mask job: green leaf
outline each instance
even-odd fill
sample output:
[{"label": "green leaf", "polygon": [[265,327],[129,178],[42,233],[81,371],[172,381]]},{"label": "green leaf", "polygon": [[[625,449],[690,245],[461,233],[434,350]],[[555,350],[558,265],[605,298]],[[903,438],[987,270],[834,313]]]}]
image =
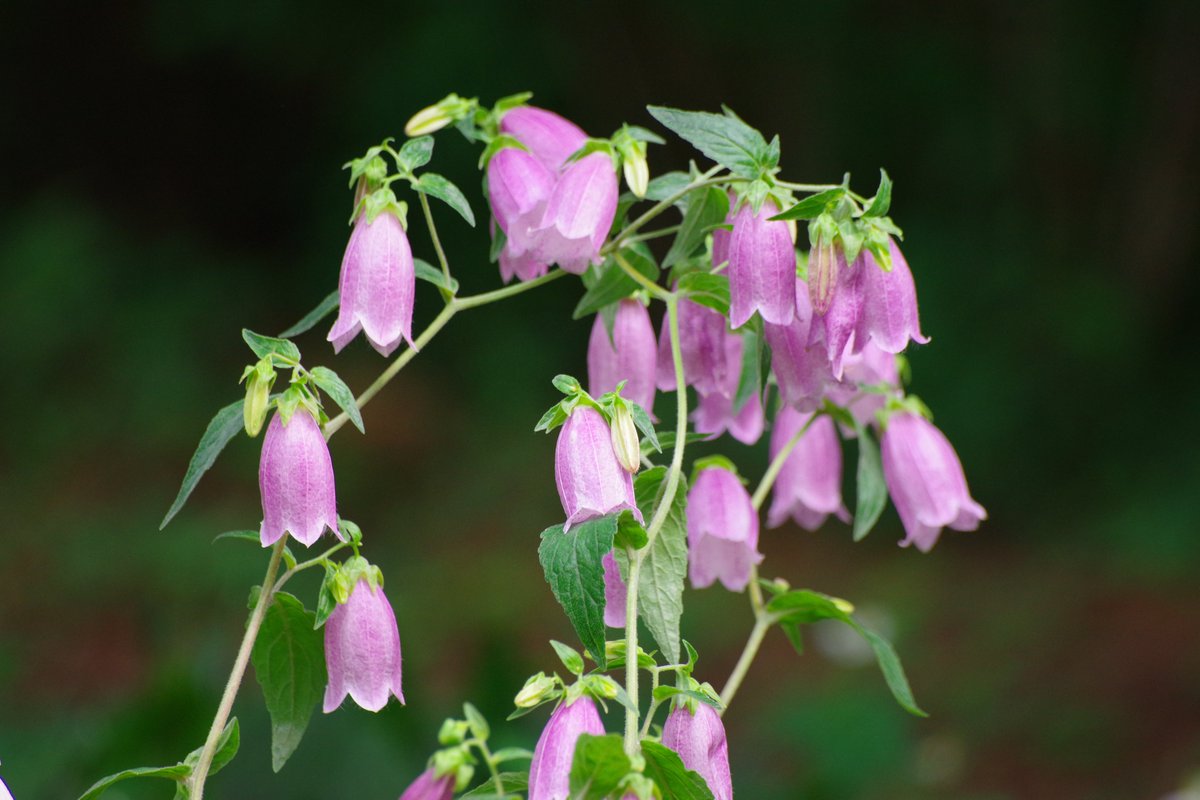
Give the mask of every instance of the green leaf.
[{"label": "green leaf", "polygon": [[417,191],[440,199],[456,211],[473,227],[475,223],[475,217],[468,201],[458,187],[441,175],[427,172],[421,175],[419,179],[413,184],[413,188]]},{"label": "green leaf", "polygon": [[655,700],[661,702],[673,697],[682,696],[690,698],[698,702],[704,703],[718,710],[722,708],[720,701],[703,692],[666,685],[660,685],[654,689],[653,696]]},{"label": "green leaf", "polygon": [[398,160],[405,169],[410,172],[429,163],[431,159],[434,146],[434,138],[430,136],[419,136],[419,137],[405,141],[398,153]]},{"label": "green leaf", "polygon": [[629,402],[630,409],[636,427],[642,434],[648,445],[656,452],[661,453],[662,449],[657,433],[649,416],[645,409],[637,403]]},{"label": "green leaf", "polygon": [[603,800],[615,791],[623,778],[632,770],[632,764],[624,750],[622,737],[617,734],[598,736],[583,733],[577,740],[569,778],[570,800]]},{"label": "green leaf", "polygon": [[279,339],[285,339],[299,335],[308,331],[337,308],[340,300],[339,291],[335,290],[328,295],[311,311],[295,324],[279,334]]},{"label": "green leaf", "polygon": [[857,428],[858,438],[858,454],[856,486],[856,506],[853,527],[853,541],[860,541],[871,531],[881,515],[886,503],[888,494],[883,474],[879,448],[867,426],[859,424]]},{"label": "green leaf", "polygon": [[494,761],[498,763],[514,760],[531,760],[534,754],[532,751],[523,748],[515,747],[507,747],[494,751],[492,755]]},{"label": "green leaf", "polygon": [[582,675],[585,666],[583,657],[580,653],[569,646],[555,640],[551,640],[550,643],[563,665],[568,671],[577,676]]},{"label": "green leaf", "polygon": [[[233,716],[227,724],[217,742],[217,746],[207,774],[212,775],[217,773],[235,757],[240,745],[240,730],[237,718]],[[199,761],[203,747],[193,750],[186,758],[184,763],[189,769],[189,773]]]},{"label": "green leaf", "polygon": [[212,465],[225,446],[239,433],[243,430],[243,398],[218,411],[209,423],[189,463],[179,490],[171,506],[160,524],[161,531],[183,507],[203,475]]},{"label": "green leaf", "polygon": [[252,350],[260,359],[273,355],[277,356],[291,363],[300,363],[301,354],[297,346],[287,339],[261,335],[247,329],[242,329],[242,338]]},{"label": "green leaf", "polygon": [[836,187],[809,196],[769,219],[773,220],[814,219],[828,210],[845,195],[845,189],[841,187]]},{"label": "green leaf", "polygon": [[313,629],[318,629],[324,625],[337,606],[337,601],[334,592],[334,588],[339,570],[335,564],[328,562],[325,566],[325,575],[319,588],[316,612],[314,618]]},{"label": "green leaf", "polygon": [[191,774],[191,768],[183,763],[169,767],[145,767],[128,769],[102,778],[90,787],[84,794],[80,796],[79,800],[93,800],[100,797],[105,791],[118,782],[132,778],[145,777],[161,778],[179,781],[185,780]]},{"label": "green leaf", "polygon": [[606,668],[604,612],[605,598],[602,559],[612,549],[618,523],[618,515],[611,515],[576,524],[566,533],[560,524],[542,531],[539,558],[552,591],[573,625],[583,645],[593,656],[600,670]]},{"label": "green leaf", "polygon": [[327,679],[322,634],[314,629],[314,614],[306,610],[301,602],[291,594],[281,592],[276,594],[266,614],[251,654],[256,676],[262,688],[272,724],[272,767],[278,773],[298,746],[306,729],[313,710],[321,699]]},{"label": "green leaf", "polygon": [[863,626],[855,620],[850,619],[846,622],[866,639],[874,651],[878,663],[888,686],[897,702],[911,714],[922,717],[929,716],[917,704],[897,653],[891,643],[878,634]]},{"label": "green leaf", "polygon": [[677,194],[685,189],[694,179],[686,173],[678,171],[672,171],[655,177],[649,181],[646,194],[646,199],[659,202]]},{"label": "green leaf", "polygon": [[729,286],[728,278],[724,275],[698,271],[685,273],[678,281],[678,290],[686,294],[689,300],[713,309],[724,315],[728,314],[730,301]]},{"label": "green leaf", "polygon": [[468,702],[464,704],[464,716],[474,737],[481,740],[486,740],[490,735],[490,727],[485,718],[473,704]]},{"label": "green leaf", "polygon": [[[625,272],[616,262],[614,256],[609,256],[599,269],[599,277],[580,300],[572,313],[572,319],[579,319],[633,294],[640,288],[638,283]],[[632,268],[652,282],[657,282],[660,270],[648,248],[643,243],[621,250],[621,255]]]},{"label": "green leaf", "polygon": [[[498,800],[512,798],[520,799],[515,795],[506,794],[502,795],[496,794],[494,781],[489,777],[486,781],[460,797],[460,800]],[[528,772],[500,772],[499,774],[502,784],[506,792],[525,792],[528,787]]]},{"label": "green leaf", "polygon": [[677,753],[659,742],[642,741],[642,753],[645,759],[644,774],[651,779],[662,792],[664,798],[675,800],[713,800],[713,795],[703,778],[695,772],[687,769]]},{"label": "green leaf", "polygon": [[797,653],[802,655],[804,651],[803,639],[798,622],[779,622],[781,630],[792,646]]},{"label": "green leaf", "polygon": [[648,110],[653,117],[666,127],[694,146],[711,159],[743,177],[756,178],[766,169],[770,169],[771,149],[761,133],[733,117],[705,112],[692,112],[657,106],[649,106]]},{"label": "green leaf", "polygon": [[318,366],[309,371],[313,381],[346,413],[353,424],[361,433],[365,433],[363,422],[354,394],[339,376],[332,370],[323,366]]},{"label": "green leaf", "polygon": [[645,528],[633,515],[629,510],[623,510],[619,516],[618,530],[614,542],[614,547],[621,549],[631,547],[636,550],[644,547],[648,542],[648,535]]},{"label": "green leaf", "polygon": [[414,259],[414,269],[416,278],[430,283],[439,288],[449,291],[452,295],[457,294],[459,287],[458,281],[452,277],[448,278],[442,270],[421,259]]},{"label": "green leaf", "polygon": [[880,173],[880,183],[875,196],[863,215],[867,217],[882,217],[886,216],[890,208],[892,192],[892,183],[890,178],[885,170],[881,168]]},{"label": "green leaf", "polygon": [[[671,507],[661,528],[645,554],[639,577],[639,614],[669,664],[679,661],[681,644],[679,625],[683,610],[682,598],[687,569],[687,559],[686,482],[681,474]],[[659,466],[640,472],[635,481],[635,497],[646,521],[651,520],[665,490],[666,467]]]},{"label": "green leaf", "polygon": [[724,222],[729,210],[729,198],[725,190],[717,187],[706,187],[692,193],[694,199],[690,201],[679,230],[662,262],[662,268],[667,269],[682,260],[691,257],[704,245],[705,236],[710,230]]},{"label": "green leaf", "polygon": [[752,326],[747,326],[740,330],[743,343],[743,355],[739,379],[733,400],[733,414],[739,413],[751,397],[760,396],[762,389],[762,378],[761,359],[766,348],[762,347],[762,336]]}]

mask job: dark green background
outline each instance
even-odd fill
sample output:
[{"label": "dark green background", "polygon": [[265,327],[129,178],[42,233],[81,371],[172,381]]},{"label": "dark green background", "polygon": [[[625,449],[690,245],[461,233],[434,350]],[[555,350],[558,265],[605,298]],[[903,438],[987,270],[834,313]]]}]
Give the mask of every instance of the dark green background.
[{"label": "dark green background", "polygon": [[[911,719],[892,703],[875,668],[837,666],[814,645],[801,659],[774,633],[726,721],[740,798],[1160,798],[1200,771],[1200,641],[1197,637],[1200,465],[1195,454],[1196,180],[1200,88],[1193,58],[1200,20],[1195,3],[836,2],[767,7],[720,3],[609,5],[513,3],[333,4],[217,1],[6,6],[0,16],[2,346],[5,418],[0,483],[0,760],[17,800],[76,797],[97,776],[135,765],[172,763],[202,742],[241,631],[246,596],[267,560],[255,547],[211,537],[258,524],[257,442],[236,439],[171,528],[156,529],[211,412],[238,397],[237,377],[249,358],[238,329],[281,330],[335,287],[350,201],[340,164],[401,127],[411,112],[451,91],[490,100],[522,89],[601,136],[627,121],[651,126],[647,102],[713,110],[723,101],[783,144],[785,177],[834,182],[848,169],[868,194],[880,165],[888,168],[932,344],[912,354],[915,390],[932,406],[992,517],[977,534],[948,533],[929,556],[896,548],[900,525],[891,510],[867,542],[852,545],[847,528],[763,531],[764,573],[849,598],[888,623],[929,720]],[[568,318],[581,289],[573,279],[459,318],[366,411],[367,439],[348,428],[332,441],[341,511],[365,528],[368,557],[382,566],[404,639],[406,707],[316,715],[295,760],[271,776],[266,715],[252,677],[238,702],[244,750],[212,784],[213,797],[395,798],[434,747],[438,723],[470,698],[493,720],[497,742],[531,746],[543,715],[502,723],[526,674],[556,665],[547,638],[573,639],[536,566],[537,532],[561,517],[552,479],[553,438],[531,433],[558,371],[582,375],[588,323]],[[703,653],[697,676],[721,685],[750,626],[746,599],[713,589],[688,593],[684,632]],[[452,264],[467,293],[499,286],[484,234],[438,208]],[[299,340],[309,362],[332,364],[353,387],[364,387],[384,363],[359,340],[335,361],[320,328]],[[459,183],[482,215],[475,151],[453,133],[439,137],[433,166]],[[694,153],[678,142],[650,151],[654,169],[681,168]],[[764,448],[722,447],[756,477],[765,465]],[[418,289],[417,325],[436,313],[436,292]],[[167,797],[168,786],[148,783],[110,797]],[[433,260],[422,225],[412,225],[416,254]],[[312,602],[314,581],[294,587]]]}]

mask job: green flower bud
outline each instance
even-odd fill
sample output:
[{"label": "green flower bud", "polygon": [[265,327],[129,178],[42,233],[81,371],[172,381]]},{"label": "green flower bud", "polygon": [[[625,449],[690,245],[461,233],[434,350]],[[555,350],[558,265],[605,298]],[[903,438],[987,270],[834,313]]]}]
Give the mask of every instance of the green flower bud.
[{"label": "green flower bud", "polygon": [[243,408],[244,416],[244,428],[250,437],[256,437],[261,430],[270,407],[270,392],[276,378],[276,374],[269,356],[259,361],[254,367],[248,367],[243,376],[246,384],[246,396]]},{"label": "green flower bud", "polygon": [[413,137],[434,133],[450,124],[466,117],[474,109],[474,102],[459,97],[455,94],[451,94],[437,103],[426,107],[417,112],[405,125],[406,136]]},{"label": "green flower bud", "polygon": [[612,445],[618,461],[626,471],[636,474],[641,465],[640,438],[631,411],[626,403],[619,402],[614,405],[612,422],[610,427]]},{"label": "green flower bud", "polygon": [[559,691],[556,679],[548,676],[543,672],[539,672],[528,679],[523,687],[514,699],[515,706],[519,708],[532,708],[553,698]]},{"label": "green flower bud", "polygon": [[632,193],[639,198],[643,198],[648,188],[649,176],[648,162],[646,156],[646,147],[644,142],[634,142],[627,152],[623,153],[623,171],[625,182]]},{"label": "green flower bud", "polygon": [[439,731],[438,738],[440,744],[445,745],[455,745],[460,744],[465,740],[468,728],[468,724],[464,721],[451,718],[447,718],[443,723]]}]

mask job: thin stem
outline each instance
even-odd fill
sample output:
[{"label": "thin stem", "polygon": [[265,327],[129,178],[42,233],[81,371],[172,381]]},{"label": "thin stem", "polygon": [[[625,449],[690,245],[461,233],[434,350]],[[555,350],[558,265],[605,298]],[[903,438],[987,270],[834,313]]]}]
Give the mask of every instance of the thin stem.
[{"label": "thin stem", "polygon": [[843,188],[841,184],[814,184],[796,183],[776,180],[776,185],[790,190],[805,192],[819,192],[834,189]]},{"label": "thin stem", "polygon": [[[449,285],[451,278],[448,261],[441,243],[426,194],[418,190],[418,194],[430,236],[444,276]],[[448,288],[438,287],[445,302],[449,303],[453,299],[453,295]]]},{"label": "thin stem", "polygon": [[677,233],[682,227],[682,225],[674,225],[649,232],[628,237],[624,240],[626,244],[631,244],[639,242],[648,241]]},{"label": "thin stem", "polygon": [[474,739],[473,743],[480,751],[491,775],[492,780],[498,796],[505,797],[505,789],[494,759],[489,747],[487,745],[486,741],[479,739]]},{"label": "thin stem", "polygon": [[638,552],[644,557],[664,523],[674,499],[679,483],[683,462],[687,431],[687,403],[686,380],[679,335],[678,314],[678,296],[670,293],[666,299],[668,322],[671,339],[672,356],[676,380],[677,410],[676,433],[672,460],[668,473],[664,492],[650,524],[647,529],[648,543]]},{"label": "thin stem", "polygon": [[820,411],[811,415],[805,423],[789,440],[773,459],[751,498],[753,507],[757,511],[761,509],[767,495],[775,482],[787,459],[819,415]]},{"label": "thin stem", "polygon": [[722,170],[722,166],[718,165],[703,174],[680,190],[657,203],[628,225],[607,245],[601,251],[602,255],[618,250],[632,234],[648,223],[684,196],[695,189],[705,186],[726,183],[735,180],[734,176],[712,177]]},{"label": "thin stem", "polygon": [[[732,701],[748,671],[751,664],[756,656],[766,633],[773,621],[770,617],[762,614],[757,614],[755,623],[745,647],[721,694],[722,708],[720,712],[722,715]],[[755,576],[752,577],[751,587],[757,585]]]},{"label": "thin stem", "polygon": [[253,646],[266,613],[273,599],[273,584],[282,556],[286,538],[281,538],[273,548],[259,598],[251,614],[216,714],[191,778],[193,800],[202,800],[204,784],[220,738],[224,730],[248,663]]},{"label": "thin stem", "polygon": [[342,549],[350,546],[349,542],[340,542],[315,558],[299,563],[284,572],[273,586],[272,594],[277,593],[297,573],[322,564],[332,555]]},{"label": "thin stem", "polygon": [[625,621],[626,641],[626,670],[625,689],[634,707],[626,709],[625,717],[624,746],[627,753],[632,756],[638,752],[640,745],[638,730],[640,702],[638,693],[639,671],[637,654],[638,650],[637,608],[641,561],[637,552],[631,547],[626,547],[629,566],[626,589],[626,617]]},{"label": "thin stem", "polygon": [[652,295],[661,299],[665,300],[669,293],[665,290],[633,268],[618,251],[615,255],[615,260],[620,269],[624,272],[637,283],[647,290]]},{"label": "thin stem", "polygon": [[455,298],[454,304],[458,310],[465,310],[493,303],[525,292],[570,274],[560,269],[555,269],[540,277],[495,290],[471,296]]},{"label": "thin stem", "polygon": [[646,714],[640,735],[643,738],[647,736],[655,713],[660,704],[658,700],[654,698],[654,692],[657,688],[659,684],[659,677],[660,671],[657,669],[651,669],[651,702]]}]

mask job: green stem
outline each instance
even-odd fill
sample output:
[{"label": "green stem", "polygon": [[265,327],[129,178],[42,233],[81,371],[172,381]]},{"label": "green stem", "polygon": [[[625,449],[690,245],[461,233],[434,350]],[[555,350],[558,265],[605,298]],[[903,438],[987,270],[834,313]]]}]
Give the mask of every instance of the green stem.
[{"label": "green stem", "polygon": [[[748,671],[751,664],[756,656],[767,631],[773,622],[769,616],[757,613],[755,623],[745,647],[721,694],[722,708],[720,712],[722,715],[732,701]],[[757,585],[756,573],[752,578],[752,587]]]},{"label": "green stem", "polygon": [[[444,276],[447,284],[450,284],[451,278],[448,261],[441,243],[426,194],[419,191],[417,193],[422,207],[428,230]],[[453,299],[453,295],[448,288],[438,287],[445,302],[449,303]]]},{"label": "green stem", "polygon": [[641,559],[632,547],[627,548],[629,567],[626,588],[626,616],[625,620],[626,640],[626,673],[625,688],[634,708],[626,708],[625,718],[624,741],[625,750],[632,757],[640,750],[640,741],[638,731],[640,702],[639,698],[638,636],[637,619],[638,586],[640,578]]},{"label": "green stem", "polygon": [[295,574],[313,567],[322,565],[334,554],[340,550],[350,546],[349,542],[340,542],[315,558],[299,563],[284,572],[275,584],[272,590],[272,594],[279,592],[282,588]]},{"label": "green stem", "polygon": [[653,296],[657,297],[665,301],[669,293],[632,267],[620,252],[615,253],[615,260],[620,269],[625,272],[628,276],[645,289]]},{"label": "green stem", "polygon": [[796,183],[776,180],[776,184],[780,187],[796,191],[816,193],[833,189],[843,188],[841,184],[814,184]]},{"label": "green stem", "polygon": [[502,797],[506,796],[504,786],[491,751],[485,740],[476,739],[472,742],[479,750],[488,768],[495,788],[498,796]]},{"label": "green stem", "polygon": [[805,423],[789,440],[773,459],[751,498],[753,507],[756,511],[760,510],[769,492],[777,478],[785,462],[821,412],[816,412]]},{"label": "green stem", "polygon": [[641,731],[641,737],[644,738],[648,735],[649,729],[660,702],[654,698],[654,691],[658,688],[660,670],[654,668],[651,672],[651,702],[646,714]]},{"label": "green stem", "polygon": [[624,245],[629,237],[691,191],[704,186],[727,183],[737,179],[733,176],[713,177],[724,168],[718,165],[701,175],[682,189],[657,203],[635,220],[628,225],[607,245],[601,249],[601,256],[618,250]]},{"label": "green stem", "polygon": [[196,765],[190,777],[193,800],[202,800],[205,782],[220,738],[224,730],[250,658],[251,652],[267,610],[273,601],[274,590],[273,586],[287,538],[282,538],[273,546],[266,574],[261,585],[262,591],[248,621],[245,632],[211,727]]},{"label": "green stem", "polygon": [[674,225],[649,232],[628,237],[624,240],[626,244],[635,244],[633,243],[648,241],[677,233],[682,227],[682,225]]}]

